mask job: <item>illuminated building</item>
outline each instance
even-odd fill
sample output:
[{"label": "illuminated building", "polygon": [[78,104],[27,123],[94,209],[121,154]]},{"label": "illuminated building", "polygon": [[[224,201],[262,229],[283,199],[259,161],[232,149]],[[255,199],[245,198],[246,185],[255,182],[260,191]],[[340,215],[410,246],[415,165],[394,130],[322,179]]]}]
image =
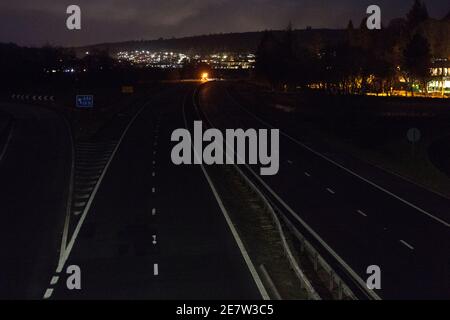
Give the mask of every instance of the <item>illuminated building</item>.
[{"label": "illuminated building", "polygon": [[447,59],[436,59],[433,63],[430,71],[431,79],[428,83],[427,87],[428,93],[435,95],[450,95],[450,61]]}]

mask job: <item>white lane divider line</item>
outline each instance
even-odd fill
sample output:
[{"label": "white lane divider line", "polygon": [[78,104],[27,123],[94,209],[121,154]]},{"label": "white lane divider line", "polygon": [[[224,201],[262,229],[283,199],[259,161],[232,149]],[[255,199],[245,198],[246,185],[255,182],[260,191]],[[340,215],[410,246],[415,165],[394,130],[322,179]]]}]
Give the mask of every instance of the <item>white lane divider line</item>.
[{"label": "white lane divider line", "polygon": [[153,245],[156,245],[157,243],[157,236],[155,235],[151,236],[153,237],[153,242],[152,240]]},{"label": "white lane divider line", "polygon": [[411,250],[415,250],[415,248],[411,245],[405,241],[404,240],[400,240],[400,244],[401,243],[405,246]]},{"label": "white lane divider line", "polygon": [[311,174],[307,172],[304,172],[305,176],[310,177],[311,177]]},{"label": "white lane divider line", "polygon": [[363,216],[366,217],[367,217],[367,214],[361,210],[357,210],[357,214],[358,213]]},{"label": "white lane divider line", "polygon": [[155,177],[156,173],[154,172],[152,172],[152,176]]},{"label": "white lane divider line", "polygon": [[156,161],[154,159],[152,163],[154,164],[152,165],[156,165]]},{"label": "white lane divider line", "polygon": [[56,285],[59,279],[59,276],[53,276],[51,280],[50,285],[54,286],[55,285]]},{"label": "white lane divider line", "polygon": [[44,295],[44,299],[48,299],[52,296],[53,292],[54,289],[52,288],[48,288],[45,293]]},{"label": "white lane divider line", "polygon": [[334,194],[335,194],[335,191],[329,188],[326,189],[329,193]]},{"label": "white lane divider line", "polygon": [[159,274],[159,268],[158,264],[154,264],[153,269],[154,276],[158,276]]},{"label": "white lane divider line", "polygon": [[152,215],[155,216],[156,214],[156,208],[153,208],[152,211]]},{"label": "white lane divider line", "polygon": [[289,160],[286,162],[291,165],[293,164],[293,161]]},{"label": "white lane divider line", "polygon": [[156,188],[154,186],[152,189],[152,193],[155,193],[156,192]]}]

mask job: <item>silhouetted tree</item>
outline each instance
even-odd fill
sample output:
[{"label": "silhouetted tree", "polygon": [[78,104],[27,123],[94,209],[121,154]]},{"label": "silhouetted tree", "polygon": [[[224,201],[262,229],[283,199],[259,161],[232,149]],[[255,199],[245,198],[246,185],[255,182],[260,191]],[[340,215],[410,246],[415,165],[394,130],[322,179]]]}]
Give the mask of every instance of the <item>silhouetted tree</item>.
[{"label": "silhouetted tree", "polygon": [[255,69],[257,76],[268,81],[270,85],[274,88],[281,82],[282,78],[282,73],[279,65],[280,61],[279,59],[280,45],[271,32],[265,31],[263,35],[260,43],[257,49],[256,56],[256,60]]},{"label": "silhouetted tree", "polygon": [[445,21],[450,21],[450,11],[449,11],[446,16],[441,20]]},{"label": "silhouetted tree", "polygon": [[354,25],[352,20],[349,20],[347,27],[347,30],[354,30]]},{"label": "silhouetted tree", "polygon": [[425,3],[420,0],[415,0],[413,5],[411,9],[408,13],[407,16],[407,20],[409,31],[412,32],[423,22],[428,19],[429,19],[429,16],[427,8],[425,4]]},{"label": "silhouetted tree", "polygon": [[427,39],[418,33],[413,36],[413,37],[406,47],[404,51],[404,64],[403,62],[404,69],[410,79],[410,83],[413,83],[415,79],[419,80],[425,91],[426,91],[426,82],[430,75],[431,54],[430,45]]}]

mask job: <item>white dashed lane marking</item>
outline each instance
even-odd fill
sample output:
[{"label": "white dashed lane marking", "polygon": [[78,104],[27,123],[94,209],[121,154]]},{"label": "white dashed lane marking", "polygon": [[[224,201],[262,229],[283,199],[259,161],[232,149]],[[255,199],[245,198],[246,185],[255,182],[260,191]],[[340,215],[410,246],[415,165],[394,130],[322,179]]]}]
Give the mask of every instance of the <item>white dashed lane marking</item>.
[{"label": "white dashed lane marking", "polygon": [[44,295],[44,299],[48,299],[52,296],[53,292],[54,289],[50,288],[48,288],[45,293]]},{"label": "white dashed lane marking", "polygon": [[335,191],[329,188],[326,189],[329,193],[334,194],[335,194]]},{"label": "white dashed lane marking", "polygon": [[357,210],[357,212],[361,215],[365,217],[367,217],[367,214],[361,210]]},{"label": "white dashed lane marking", "polygon": [[307,172],[304,173],[307,177],[311,177],[311,174]]},{"label": "white dashed lane marking", "polygon": [[400,244],[401,243],[405,246],[411,250],[414,250],[414,247],[405,241],[404,240],[400,240]]}]

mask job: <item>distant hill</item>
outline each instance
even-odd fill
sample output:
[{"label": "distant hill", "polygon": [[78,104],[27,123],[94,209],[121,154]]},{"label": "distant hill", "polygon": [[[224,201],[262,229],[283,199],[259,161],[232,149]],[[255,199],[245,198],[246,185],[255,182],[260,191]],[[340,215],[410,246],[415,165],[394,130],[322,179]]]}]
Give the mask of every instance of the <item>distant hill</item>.
[{"label": "distant hill", "polygon": [[[106,43],[82,47],[74,48],[77,55],[83,55],[86,51],[99,50],[106,51],[113,56],[120,51],[144,50],[153,51],[166,51],[180,52],[190,54],[204,54],[222,52],[245,53],[252,53],[256,51],[264,32],[248,32],[244,33],[235,33],[204,35],[181,38],[150,40],[131,41],[115,43]],[[427,37],[431,45],[433,55],[437,57],[450,57],[450,12],[449,15],[441,20],[429,19],[419,27],[419,31]],[[333,45],[345,39],[346,35],[346,30],[342,29],[305,29],[294,31],[294,37],[298,45],[307,47],[311,49],[316,49],[328,45]],[[272,34],[277,38],[282,39],[285,31],[279,30],[271,30]],[[406,22],[402,19],[397,19],[403,24]]]},{"label": "distant hill", "polygon": [[[132,41],[116,43],[107,43],[82,47],[75,48],[76,54],[82,54],[87,51],[96,50],[106,50],[113,56],[119,51],[142,50],[156,51],[163,50],[196,54],[201,54],[219,52],[255,52],[262,38],[263,32],[249,32],[245,33],[234,33],[206,35],[181,38],[150,40]],[[298,41],[306,46],[313,46],[322,43],[334,43],[342,39],[345,34],[345,30],[317,29],[309,29],[305,30],[295,30],[294,35]],[[277,37],[283,37],[283,31],[271,31]]]}]

